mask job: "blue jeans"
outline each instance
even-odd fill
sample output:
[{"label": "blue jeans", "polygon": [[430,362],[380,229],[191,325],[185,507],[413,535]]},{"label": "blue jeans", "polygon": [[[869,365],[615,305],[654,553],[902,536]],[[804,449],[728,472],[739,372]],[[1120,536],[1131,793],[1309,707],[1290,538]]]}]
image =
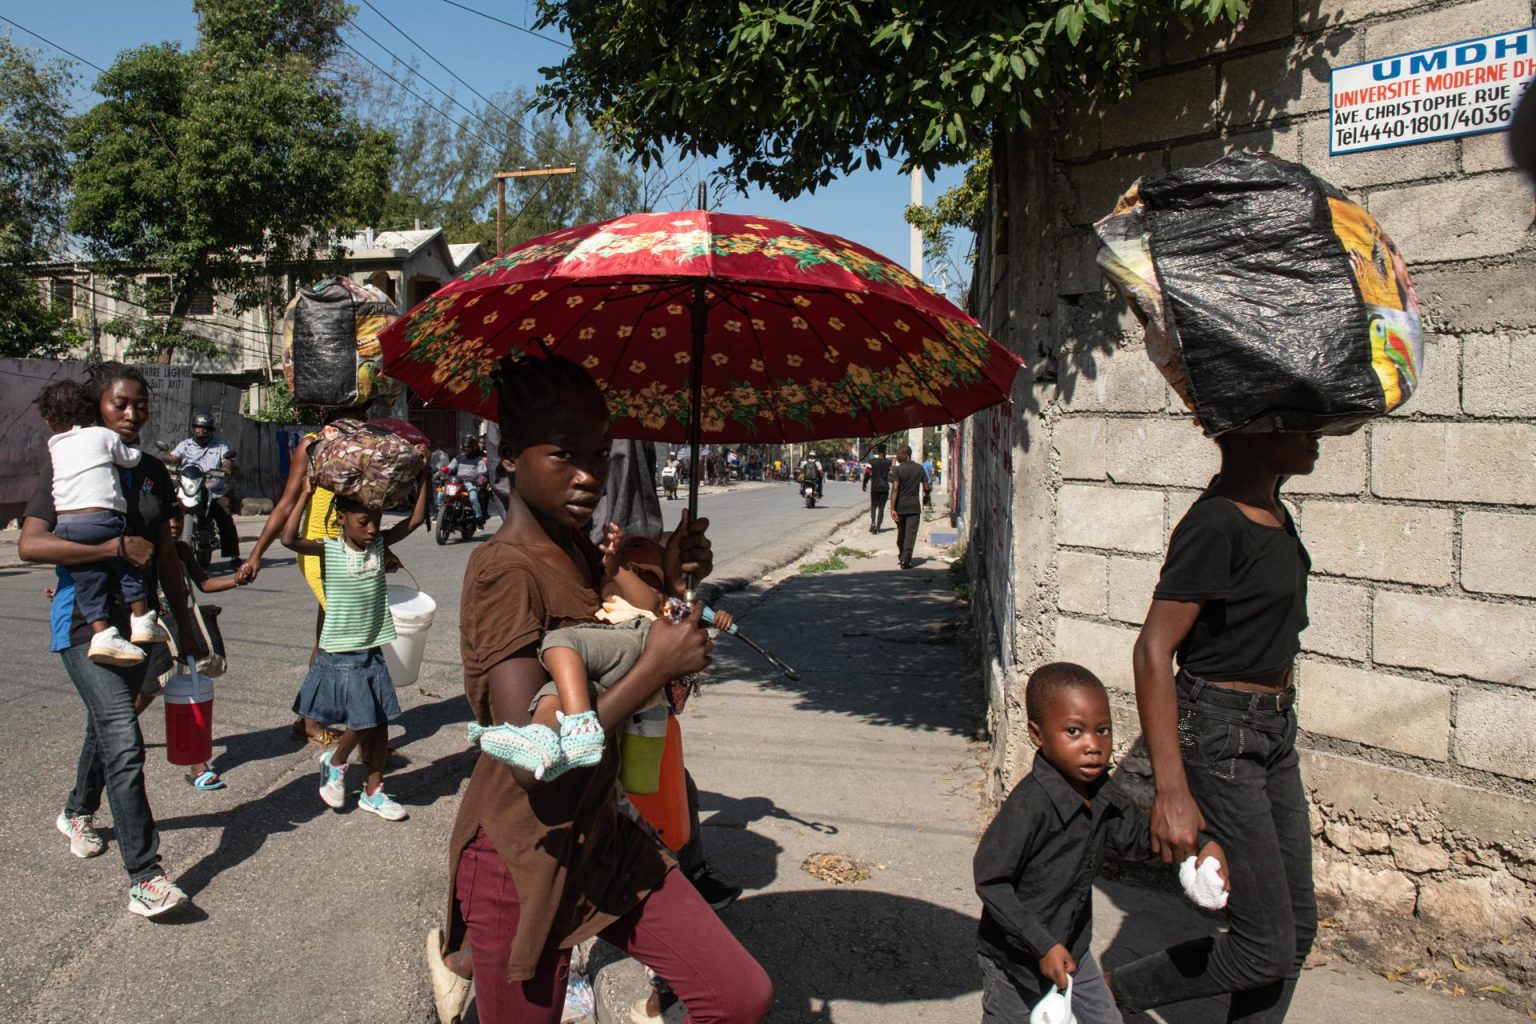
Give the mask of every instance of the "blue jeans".
[{"label": "blue jeans", "polygon": [[[85,622],[107,621],[113,578],[118,579],[123,601],[128,602],[143,600],[147,597],[144,575],[124,559],[113,558],[65,569],[74,581],[76,605]],[[122,513],[106,510],[58,516],[52,533],[59,538],[85,544],[95,544],[122,536],[126,533],[126,517]]]},{"label": "blue jeans", "polygon": [[1277,695],[1231,691],[1181,672],[1178,678],[1179,738],[1190,791],[1207,822],[1207,833],[1224,847],[1229,863],[1228,931],[1218,936],[1192,940],[1121,967],[1112,973],[1114,996],[1127,1013],[1196,998],[1231,993],[1227,1021],[1248,1024],[1278,1024],[1283,1020],[1317,928],[1308,809],[1295,746],[1297,730],[1293,690]]},{"label": "blue jeans", "polygon": [[158,833],[147,799],[144,774],[145,747],[133,704],[143,684],[147,662],[129,668],[99,665],[88,658],[88,644],[78,644],[60,652],[65,668],[85,704],[87,714],[85,735],[78,763],[76,781],[64,809],[69,816],[92,815],[99,810],[104,788],[112,814],[118,849],[131,882],[141,882],[162,873],[158,851]]}]

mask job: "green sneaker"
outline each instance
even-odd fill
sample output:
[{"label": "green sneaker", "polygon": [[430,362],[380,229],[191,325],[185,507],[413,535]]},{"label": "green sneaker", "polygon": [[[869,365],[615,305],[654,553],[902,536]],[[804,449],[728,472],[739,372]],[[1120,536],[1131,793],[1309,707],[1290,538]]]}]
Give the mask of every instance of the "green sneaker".
[{"label": "green sneaker", "polygon": [[360,809],[374,814],[387,821],[399,821],[404,820],[409,816],[401,805],[390,797],[380,788],[370,795],[365,791],[360,793],[358,805]]}]

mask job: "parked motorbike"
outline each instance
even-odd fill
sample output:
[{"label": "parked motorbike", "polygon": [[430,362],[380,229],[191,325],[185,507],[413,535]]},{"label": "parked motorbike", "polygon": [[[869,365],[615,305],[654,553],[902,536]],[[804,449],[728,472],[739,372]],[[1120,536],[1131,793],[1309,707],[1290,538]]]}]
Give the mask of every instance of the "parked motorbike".
[{"label": "parked motorbike", "polygon": [[[225,479],[228,474],[222,469],[205,470],[194,464],[185,461],[168,467],[175,481],[177,499],[183,509],[186,520],[182,535],[193,551],[198,565],[205,568],[210,565],[213,551],[218,543],[217,528],[210,515],[210,488],[214,483]],[[162,442],[157,442],[156,447],[163,453],[170,449]],[[227,457],[232,460],[236,456],[232,450]]]},{"label": "parked motorbike", "polygon": [[475,514],[467,483],[456,476],[446,466],[441,469],[438,484],[438,519],[434,535],[438,545],[446,544],[451,534],[457,530],[465,541],[473,537],[479,526],[479,521]]}]

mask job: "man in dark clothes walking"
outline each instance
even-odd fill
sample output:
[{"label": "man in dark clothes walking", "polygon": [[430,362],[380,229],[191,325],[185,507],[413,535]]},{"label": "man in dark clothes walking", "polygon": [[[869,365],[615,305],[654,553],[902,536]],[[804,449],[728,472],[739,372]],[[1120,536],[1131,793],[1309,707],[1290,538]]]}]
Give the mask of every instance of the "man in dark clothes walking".
[{"label": "man in dark clothes walking", "polygon": [[875,448],[873,457],[869,461],[869,470],[864,476],[862,489],[870,493],[870,533],[878,533],[883,523],[886,503],[889,497],[891,461],[886,455],[886,448],[881,444]]},{"label": "man in dark clothes walking", "polygon": [[895,466],[890,472],[892,517],[898,529],[899,563],[902,569],[910,568],[917,534],[921,521],[921,509],[929,488],[927,477],[921,465],[912,461],[911,446],[903,445],[898,448]]}]

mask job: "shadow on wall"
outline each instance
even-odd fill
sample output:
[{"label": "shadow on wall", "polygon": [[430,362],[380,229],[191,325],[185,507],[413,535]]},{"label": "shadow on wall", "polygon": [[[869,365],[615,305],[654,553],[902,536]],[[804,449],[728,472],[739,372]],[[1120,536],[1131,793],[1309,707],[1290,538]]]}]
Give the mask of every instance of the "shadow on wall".
[{"label": "shadow on wall", "polygon": [[[922,571],[910,573],[858,572],[794,577],[783,582],[739,619],[742,630],[802,673],[799,681],[788,680],[742,643],[723,637],[714,650],[720,679],[751,678],[768,689],[796,696],[795,708],[851,715],[870,723],[922,730],[941,730],[970,737],[978,735],[983,725],[983,694],[977,666],[959,648],[965,612],[954,605],[946,575]],[[687,712],[709,714],[709,685]]]}]

